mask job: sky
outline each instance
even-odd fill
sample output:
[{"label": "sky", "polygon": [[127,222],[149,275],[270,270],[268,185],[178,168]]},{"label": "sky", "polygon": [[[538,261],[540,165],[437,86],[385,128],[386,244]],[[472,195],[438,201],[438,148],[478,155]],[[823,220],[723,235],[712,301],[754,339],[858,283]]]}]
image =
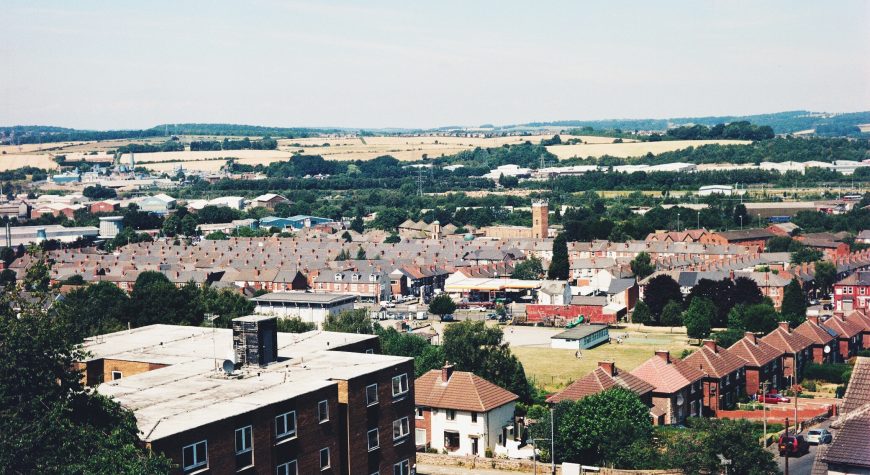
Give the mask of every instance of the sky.
[{"label": "sky", "polygon": [[829,112],[870,111],[870,1],[588,1],[293,1],[34,1],[4,0],[0,12],[0,125],[34,124],[96,129],[128,129],[183,122],[233,123],[275,126],[313,126],[425,128],[450,125],[511,124],[540,121],[740,115],[802,109]]}]

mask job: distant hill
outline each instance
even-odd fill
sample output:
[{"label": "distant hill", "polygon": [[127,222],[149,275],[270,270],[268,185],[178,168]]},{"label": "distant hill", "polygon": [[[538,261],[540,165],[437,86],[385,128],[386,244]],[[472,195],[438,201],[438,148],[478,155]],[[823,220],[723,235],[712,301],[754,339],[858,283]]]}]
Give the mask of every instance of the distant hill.
[{"label": "distant hill", "polygon": [[[824,113],[804,111],[791,111],[768,114],[741,116],[718,116],[658,119],[573,120],[530,123],[498,126],[487,124],[486,129],[493,131],[521,130],[548,127],[591,127],[597,130],[620,129],[624,131],[645,130],[663,130],[674,127],[697,124],[711,126],[722,123],[746,121],[759,126],[768,125],[778,134],[812,131],[815,135],[830,136],[866,137],[870,134],[861,132],[857,125],[870,123],[870,111],[849,113]],[[169,135],[211,135],[286,138],[299,138],[328,133],[360,133],[364,135],[426,132],[425,130],[396,128],[382,129],[373,128],[369,129],[330,127],[276,127],[234,124],[183,123],[179,124],[161,124],[148,129],[128,130],[109,130],[105,131],[64,128],[52,126],[0,126],[0,143],[14,143],[19,144],[66,141],[83,141],[148,138]],[[463,130],[468,128],[458,126],[432,128],[427,131]]]},{"label": "distant hill", "polygon": [[588,121],[576,120],[545,122],[533,122],[510,126],[504,126],[499,128],[558,127],[592,127],[596,129],[620,129],[624,131],[643,130],[664,130],[670,127],[698,124],[707,126],[738,121],[747,121],[757,125],[767,125],[773,128],[776,133],[783,134],[814,130],[816,135],[827,136],[862,136],[857,125],[870,123],[870,111],[849,113],[825,113],[805,111],[791,111],[778,113],[742,116],[716,116],[662,119],[627,119],[593,120]]}]

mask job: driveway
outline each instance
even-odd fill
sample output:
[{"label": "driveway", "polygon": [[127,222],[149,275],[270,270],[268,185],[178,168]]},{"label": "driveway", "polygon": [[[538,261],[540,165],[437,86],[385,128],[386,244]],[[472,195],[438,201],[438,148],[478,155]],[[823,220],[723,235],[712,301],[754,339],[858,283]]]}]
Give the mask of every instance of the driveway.
[{"label": "driveway", "polygon": [[[789,475],[810,475],[818,450],[818,446],[814,445],[810,445],[809,453],[797,458],[789,457]],[[785,464],[785,457],[778,457],[778,450],[775,443],[771,446],[777,459],[780,470],[784,472]],[[812,428],[829,428],[830,422],[829,420]],[[801,433],[805,435],[808,428]]]}]

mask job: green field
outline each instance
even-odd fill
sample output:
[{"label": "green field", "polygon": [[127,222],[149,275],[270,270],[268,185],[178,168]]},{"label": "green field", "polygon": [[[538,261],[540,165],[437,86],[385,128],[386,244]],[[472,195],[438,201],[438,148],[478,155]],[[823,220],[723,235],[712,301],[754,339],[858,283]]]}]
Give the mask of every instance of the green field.
[{"label": "green field", "polygon": [[[614,361],[619,369],[630,371],[652,356],[657,349],[668,349],[674,357],[679,357],[683,350],[692,348],[683,329],[675,328],[673,333],[668,333],[668,328],[644,328],[640,331],[633,327],[624,330],[610,329],[613,343],[601,345],[595,348],[582,351],[582,357],[576,358],[574,350],[554,349],[542,346],[532,346],[512,347],[512,351],[521,361],[530,380],[536,385],[549,391],[557,390],[594,370],[599,361],[608,360]],[[615,337],[626,333],[630,336],[622,343],[617,345]]]}]

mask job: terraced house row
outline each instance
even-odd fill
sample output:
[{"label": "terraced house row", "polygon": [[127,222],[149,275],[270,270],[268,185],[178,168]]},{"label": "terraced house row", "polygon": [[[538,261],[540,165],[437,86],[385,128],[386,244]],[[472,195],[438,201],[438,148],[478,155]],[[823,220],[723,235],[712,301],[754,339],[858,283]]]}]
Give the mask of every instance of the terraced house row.
[{"label": "terraced house row", "polygon": [[681,424],[690,416],[716,417],[719,410],[732,408],[741,396],[756,396],[766,389],[784,389],[800,381],[805,367],[811,362],[823,364],[841,361],[856,355],[858,350],[870,348],[870,318],[863,311],[853,311],[847,315],[836,314],[825,321],[813,316],[793,330],[787,322],[783,322],[773,331],[762,337],[750,332],[727,349],[710,340],[704,340],[701,347],[683,359],[676,358],[664,350],[655,351],[655,355],[630,372],[620,369],[612,362],[600,362],[597,369],[549,397],[547,402],[554,404],[566,400],[575,400],[615,387],[621,387],[635,392],[650,408],[650,416],[655,424]]}]

